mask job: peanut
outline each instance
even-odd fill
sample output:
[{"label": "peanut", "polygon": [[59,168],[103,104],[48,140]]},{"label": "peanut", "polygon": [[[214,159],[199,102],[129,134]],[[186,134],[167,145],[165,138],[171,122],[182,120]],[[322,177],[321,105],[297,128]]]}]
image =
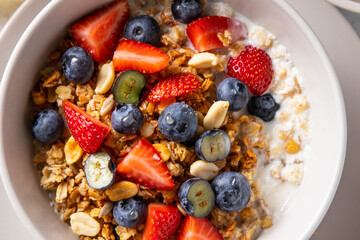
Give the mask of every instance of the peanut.
[{"label": "peanut", "polygon": [[71,136],[66,143],[64,148],[65,156],[66,161],[68,165],[70,165],[76,163],[82,157],[84,152],[83,151],[76,141],[73,136]]},{"label": "peanut", "polygon": [[100,231],[100,226],[99,222],[98,222],[88,214],[81,212],[76,212],[78,213],[73,213],[70,217],[70,221],[71,227],[74,233],[78,235],[92,236],[96,236]]},{"label": "peanut", "polygon": [[196,68],[212,68],[218,65],[218,59],[216,55],[212,53],[204,52],[202,53],[195,54],[190,60],[189,59],[188,65],[193,67]]},{"label": "peanut", "polygon": [[203,123],[203,125],[206,130],[210,130],[215,128],[219,128],[224,121],[225,118],[228,111],[229,103],[230,102],[224,101],[217,101],[212,105],[208,111],[208,112],[204,118]]},{"label": "peanut", "polygon": [[112,63],[107,63],[102,65],[99,72],[98,76],[97,83],[95,90],[96,94],[105,94],[111,87],[114,81],[115,77],[115,73],[113,64]]},{"label": "peanut", "polygon": [[106,194],[111,201],[121,201],[119,200],[130,198],[134,196],[138,193],[139,189],[137,185],[134,183],[127,181],[121,181],[119,182],[114,184],[105,191]]},{"label": "peanut", "polygon": [[211,180],[215,178],[217,176],[219,169],[215,164],[206,162],[201,160],[199,160],[195,162],[190,166],[190,174],[196,177],[198,177],[202,178],[206,180]]}]

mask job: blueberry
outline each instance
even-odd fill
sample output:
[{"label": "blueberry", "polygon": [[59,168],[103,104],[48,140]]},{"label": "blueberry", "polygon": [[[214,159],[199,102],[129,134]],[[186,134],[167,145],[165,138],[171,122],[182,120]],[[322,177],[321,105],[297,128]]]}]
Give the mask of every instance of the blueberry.
[{"label": "blueberry", "polygon": [[97,190],[105,190],[113,184],[115,177],[116,166],[112,160],[109,154],[105,152],[99,152],[90,155],[87,159],[84,166],[84,170],[87,182],[90,187]]},{"label": "blueberry", "polygon": [[258,117],[267,122],[273,120],[277,111],[279,110],[280,106],[278,103],[277,104],[271,94],[265,94],[261,96],[255,96],[251,97],[247,106],[247,109],[249,113]]},{"label": "blueberry", "polygon": [[215,203],[218,208],[225,212],[236,212],[241,210],[246,207],[246,206],[250,200],[251,194],[251,188],[249,183],[245,176],[239,173],[235,172],[227,171],[217,176],[213,181],[211,185],[216,197]]},{"label": "blueberry", "polygon": [[197,19],[201,16],[202,10],[202,6],[199,0],[173,0],[171,7],[171,9],[174,19],[178,21],[179,22],[187,24]]},{"label": "blueberry", "polygon": [[188,105],[183,102],[178,102],[173,104],[172,104],[165,108],[162,112],[158,120],[158,126],[160,131],[167,139],[171,141],[184,142],[189,141],[195,134],[197,130],[198,126],[198,121],[197,116],[194,110]]},{"label": "blueberry", "polygon": [[111,122],[112,126],[115,130],[116,131],[123,134],[134,134],[139,130],[143,123],[144,118],[142,113],[140,109],[135,105],[122,103],[117,105],[111,116]]},{"label": "blueberry", "polygon": [[217,89],[217,96],[218,100],[228,101],[229,102],[229,106],[228,110],[231,111],[238,111],[246,107],[247,104],[249,100],[249,91],[246,85],[242,82],[235,78],[227,78],[220,83]]},{"label": "blueberry", "polygon": [[202,218],[207,216],[211,212],[215,205],[215,196],[210,184],[206,180],[199,178],[192,178],[184,182],[181,186],[178,193],[179,200],[182,207],[186,212],[188,214],[194,217],[198,218]]},{"label": "blueberry", "polygon": [[54,110],[49,109],[45,109],[35,116],[32,123],[32,129],[35,137],[39,142],[46,143],[48,144],[53,143],[59,139],[63,132],[64,126],[64,122],[62,118],[59,113]]},{"label": "blueberry", "polygon": [[231,142],[228,135],[225,131],[218,129],[210,130],[203,133],[199,136],[195,144],[195,151],[199,158],[205,161],[210,162],[215,162],[226,158],[230,151],[231,146]]},{"label": "blueberry", "polygon": [[135,105],[139,103],[142,89],[144,88],[146,84],[146,80],[144,76],[139,72],[134,70],[129,70],[121,73],[116,79],[112,87],[112,92],[114,96],[115,101],[120,104],[120,103],[135,104]]},{"label": "blueberry", "polygon": [[62,61],[63,71],[67,80],[75,84],[83,84],[87,82],[91,79],[94,69],[94,64],[93,60],[88,52],[84,49],[80,47],[71,47],[63,54]]},{"label": "blueberry", "polygon": [[155,46],[159,43],[161,35],[161,31],[160,27],[158,23],[153,17],[146,15],[141,15],[131,19],[127,24],[125,30],[124,36],[125,38],[134,40],[140,42],[146,43]]},{"label": "blueberry", "polygon": [[131,228],[135,227],[138,225],[143,223],[146,217],[147,211],[147,207],[145,202],[142,198],[138,196],[134,196],[134,197],[126,199],[121,200],[115,203],[114,207],[113,208],[113,216],[116,222],[120,225],[124,227]]}]

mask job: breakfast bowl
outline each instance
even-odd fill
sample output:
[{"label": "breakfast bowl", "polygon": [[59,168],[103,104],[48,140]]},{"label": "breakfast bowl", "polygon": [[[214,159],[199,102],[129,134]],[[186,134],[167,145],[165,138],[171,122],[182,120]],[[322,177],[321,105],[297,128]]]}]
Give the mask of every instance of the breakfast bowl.
[{"label": "breakfast bowl", "polygon": [[[224,1],[237,11],[254,22],[264,27],[276,36],[277,40],[286,46],[292,57],[304,80],[311,108],[310,115],[312,134],[305,166],[305,172],[301,184],[288,200],[284,208],[279,209],[278,216],[274,222],[272,227],[262,232],[258,239],[306,239],[311,236],[325,214],[336,191],[343,167],[346,147],[346,131],[345,110],[341,90],[334,71],[323,48],[314,34],[301,17],[284,1],[270,1],[262,0],[244,1],[230,1]],[[59,40],[66,35],[68,27],[76,20],[109,1],[82,0],[77,1],[53,0],[36,17],[22,36],[12,54],[5,71],[2,81],[0,110],[1,132],[0,136],[1,157],[0,164],[1,174],[9,199],[24,225],[35,239],[78,239],[73,233],[67,224],[63,223],[59,217],[49,205],[49,194],[41,189],[39,185],[39,175],[33,163],[34,152],[31,128],[31,119],[32,103],[30,93],[37,80],[39,71],[43,67],[50,52],[59,44]],[[273,187],[271,192],[266,194],[273,197],[272,203],[276,204],[276,196],[286,194]]]}]

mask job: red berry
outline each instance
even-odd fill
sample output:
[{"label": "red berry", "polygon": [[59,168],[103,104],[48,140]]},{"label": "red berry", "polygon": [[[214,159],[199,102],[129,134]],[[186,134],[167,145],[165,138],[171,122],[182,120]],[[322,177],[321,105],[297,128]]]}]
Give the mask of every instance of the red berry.
[{"label": "red berry", "polygon": [[200,84],[195,75],[188,73],[181,73],[183,74],[178,74],[159,81],[153,88],[147,98],[147,100],[151,102],[155,102],[170,98],[175,97],[191,92],[200,88]]},{"label": "red berry", "polygon": [[269,55],[264,51],[260,49],[253,46],[247,45],[237,58],[230,58],[229,62],[227,67],[229,76],[236,78],[244,82],[252,93],[259,96],[263,94],[269,87],[272,81],[273,77],[273,70],[272,61]]}]

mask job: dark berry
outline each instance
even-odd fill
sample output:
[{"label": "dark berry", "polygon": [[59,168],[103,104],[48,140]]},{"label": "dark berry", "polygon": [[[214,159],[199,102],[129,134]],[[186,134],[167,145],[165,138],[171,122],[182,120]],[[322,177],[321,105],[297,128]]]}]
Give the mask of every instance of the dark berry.
[{"label": "dark berry", "polygon": [[112,160],[109,154],[105,152],[99,152],[90,155],[87,159],[84,166],[84,170],[87,182],[90,187],[97,190],[105,190],[113,184],[115,177],[116,166]]},{"label": "dark berry", "polygon": [[247,104],[249,100],[249,91],[246,85],[242,82],[235,78],[228,78],[226,79],[220,83],[217,89],[217,96],[218,100],[228,101],[229,102],[229,106],[228,110],[231,111],[238,111],[246,107]]},{"label": "dark berry", "polygon": [[113,208],[113,216],[116,222],[120,225],[124,227],[131,228],[135,227],[140,224],[143,223],[146,217],[147,211],[147,207],[145,202],[142,198],[138,196],[134,196],[134,197],[122,200],[116,202]]},{"label": "dark berry", "polygon": [[94,69],[94,65],[93,60],[88,52],[84,49],[80,47],[71,47],[63,54],[62,61],[63,71],[67,80],[75,84],[83,84],[87,82],[91,79]]},{"label": "dark berry", "polygon": [[121,103],[123,104],[118,104],[116,108],[113,112],[111,116],[111,122],[112,126],[115,130],[116,131],[123,134],[134,134],[139,130],[143,123],[144,118],[142,113],[140,109],[136,105]]},{"label": "dark berry", "polygon": [[114,83],[112,88],[112,92],[114,96],[115,101],[120,104],[120,103],[135,104],[135,105],[139,103],[142,89],[145,87],[146,82],[145,78],[140,72],[133,70],[129,70],[121,73],[116,79]]},{"label": "dark berry", "polygon": [[199,158],[205,161],[210,162],[215,162],[226,158],[230,151],[231,146],[231,142],[228,135],[225,131],[218,129],[210,130],[203,133],[199,136],[195,144],[195,151]]},{"label": "dark berry", "polygon": [[172,104],[165,108],[162,112],[158,120],[158,126],[160,131],[167,139],[171,141],[184,142],[189,141],[195,134],[197,130],[198,126],[198,121],[197,116],[194,110],[188,105],[183,102],[178,102],[173,104]]},{"label": "dark berry", "polygon": [[216,200],[215,202],[217,207],[221,210],[225,212],[237,212],[241,210],[246,207],[246,206],[250,200],[251,194],[251,188],[249,183],[245,176],[239,173],[235,172],[227,171],[217,176],[213,181],[211,185],[214,191]]},{"label": "dark berry", "polygon": [[278,103],[277,104],[271,94],[265,94],[261,96],[255,96],[251,97],[247,106],[247,109],[249,113],[258,117],[267,122],[273,120],[277,111],[279,110],[280,106]]},{"label": "dark berry", "polygon": [[206,180],[199,178],[192,178],[184,182],[181,186],[178,193],[179,200],[182,207],[186,212],[188,214],[194,217],[199,218],[207,217],[214,207],[215,203],[215,196],[210,184]]},{"label": "dark berry", "polygon": [[35,116],[32,123],[32,129],[35,137],[39,142],[46,143],[48,144],[53,143],[59,139],[63,132],[64,126],[64,122],[62,118],[59,113],[54,110],[49,109],[45,109]]},{"label": "dark berry", "polygon": [[161,31],[160,27],[158,23],[153,17],[146,15],[141,15],[131,19],[127,24],[125,30],[124,37],[127,39],[131,39],[140,42],[146,43],[155,46],[159,43],[161,35]]},{"label": "dark berry", "polygon": [[201,16],[202,10],[202,6],[199,0],[174,0],[171,6],[171,9],[174,19],[178,21],[179,22],[187,24],[197,19]]}]

